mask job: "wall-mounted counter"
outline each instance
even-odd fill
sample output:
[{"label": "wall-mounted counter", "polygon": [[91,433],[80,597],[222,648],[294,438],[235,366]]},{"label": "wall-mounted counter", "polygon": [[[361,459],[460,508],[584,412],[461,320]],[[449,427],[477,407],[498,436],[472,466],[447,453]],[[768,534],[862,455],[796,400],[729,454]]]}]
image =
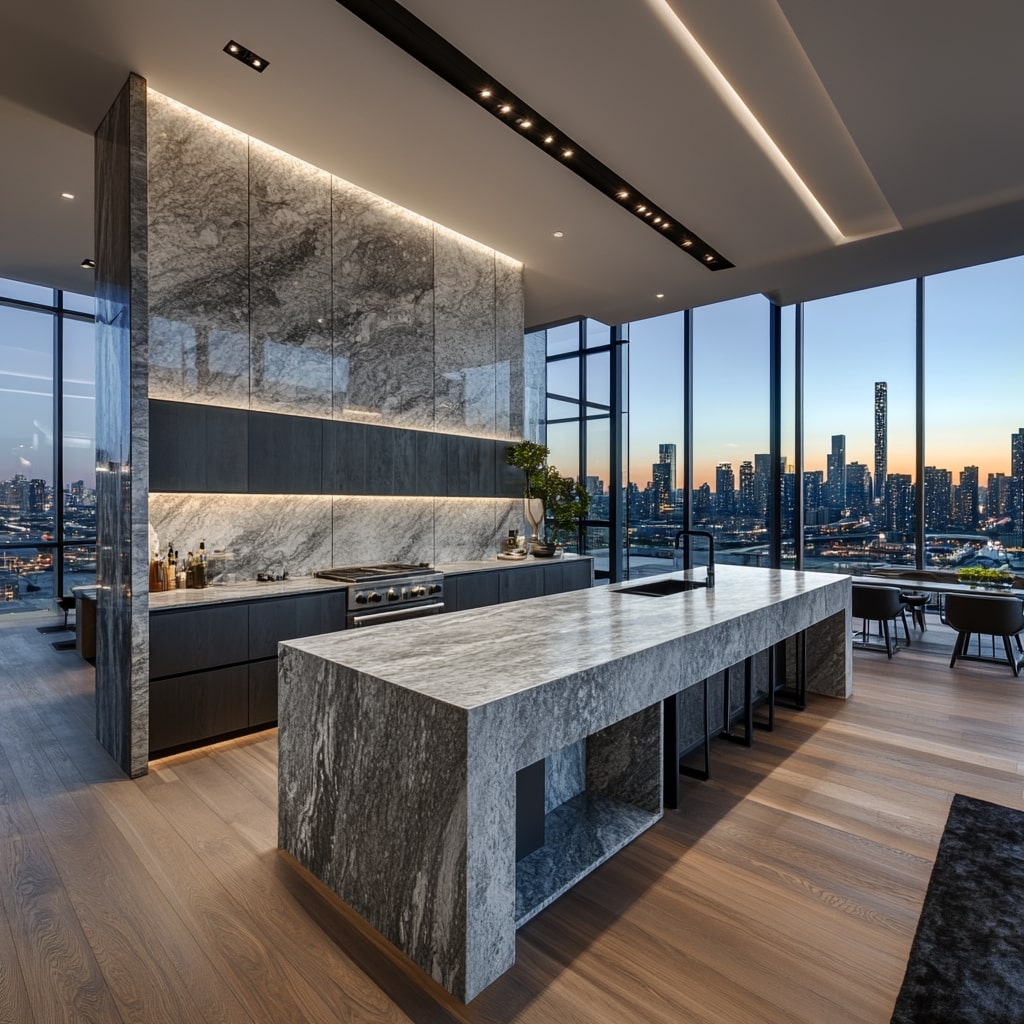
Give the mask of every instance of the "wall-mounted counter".
[{"label": "wall-mounted counter", "polygon": [[[808,689],[838,697],[850,694],[852,674],[848,577],[720,566],[716,589],[656,598],[622,594],[619,587],[603,587],[389,627],[285,643],[281,646],[279,745],[279,844],[452,993],[468,1001],[513,964],[516,927],[655,821],[662,809],[662,700],[803,630],[820,634],[815,646],[835,653],[809,669]],[[548,844],[516,862],[516,773],[582,740],[586,745],[586,789],[549,813]]]}]

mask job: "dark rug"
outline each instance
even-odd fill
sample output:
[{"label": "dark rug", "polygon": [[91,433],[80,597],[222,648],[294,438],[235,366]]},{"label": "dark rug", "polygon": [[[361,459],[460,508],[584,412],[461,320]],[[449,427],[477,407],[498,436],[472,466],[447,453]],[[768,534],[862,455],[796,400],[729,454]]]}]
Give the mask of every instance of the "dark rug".
[{"label": "dark rug", "polygon": [[1004,1024],[1024,1021],[1024,812],[956,794],[953,800],[932,873],[903,983],[891,1021],[895,1024]]}]

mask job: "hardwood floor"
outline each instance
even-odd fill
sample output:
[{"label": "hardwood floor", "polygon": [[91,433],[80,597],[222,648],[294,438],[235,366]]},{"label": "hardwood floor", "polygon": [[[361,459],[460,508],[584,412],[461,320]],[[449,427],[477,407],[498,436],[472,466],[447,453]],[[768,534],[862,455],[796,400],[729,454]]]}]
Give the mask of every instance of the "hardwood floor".
[{"label": "hardwood floor", "polygon": [[75,1022],[476,1022],[648,1022],[884,1024],[891,1015],[950,799],[957,792],[1023,808],[1024,686],[1004,667],[967,663],[948,670],[952,635],[936,629],[895,657],[856,652],[854,698],[844,703],[815,697],[805,712],[780,711],[775,733],[759,732],[751,750],[720,741],[713,748],[713,779],[704,783],[684,779],[681,806],[519,932],[516,966],[466,1008],[448,997],[276,850],[276,732],[157,762],[144,780],[125,780],[93,737],[93,670],[72,651],[55,651],[36,617],[0,616],[0,1021],[16,1024]]}]

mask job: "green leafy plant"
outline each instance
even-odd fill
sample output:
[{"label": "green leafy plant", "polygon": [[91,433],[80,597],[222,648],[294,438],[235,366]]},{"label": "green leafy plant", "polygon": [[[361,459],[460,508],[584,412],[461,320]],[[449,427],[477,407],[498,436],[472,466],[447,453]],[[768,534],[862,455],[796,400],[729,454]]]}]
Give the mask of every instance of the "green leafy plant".
[{"label": "green leafy plant", "polygon": [[1012,583],[1014,576],[1009,570],[1002,568],[988,568],[977,566],[958,569],[956,574],[959,581],[972,584],[1001,584]]},{"label": "green leafy plant", "polygon": [[545,462],[551,452],[546,445],[524,440],[506,448],[506,463],[524,471],[526,479],[524,497],[539,499],[552,520],[552,540],[564,535],[570,536],[575,532],[579,520],[585,517],[590,508],[590,496],[583,485],[577,481],[561,475],[556,467]]},{"label": "green leafy plant", "polygon": [[550,453],[548,446],[531,441],[524,440],[506,448],[506,463],[523,471],[525,475],[524,498],[543,498],[542,494],[537,492],[545,489],[544,473],[546,461]]}]

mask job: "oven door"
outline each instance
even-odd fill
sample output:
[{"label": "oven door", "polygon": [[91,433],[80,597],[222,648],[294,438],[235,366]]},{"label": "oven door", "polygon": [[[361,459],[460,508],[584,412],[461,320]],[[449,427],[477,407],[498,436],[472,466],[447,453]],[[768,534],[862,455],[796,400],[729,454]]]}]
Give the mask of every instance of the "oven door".
[{"label": "oven door", "polygon": [[437,614],[443,611],[445,606],[443,602],[434,602],[412,606],[376,612],[368,611],[359,611],[349,614],[346,619],[347,627],[364,627],[388,622],[421,617]]}]

